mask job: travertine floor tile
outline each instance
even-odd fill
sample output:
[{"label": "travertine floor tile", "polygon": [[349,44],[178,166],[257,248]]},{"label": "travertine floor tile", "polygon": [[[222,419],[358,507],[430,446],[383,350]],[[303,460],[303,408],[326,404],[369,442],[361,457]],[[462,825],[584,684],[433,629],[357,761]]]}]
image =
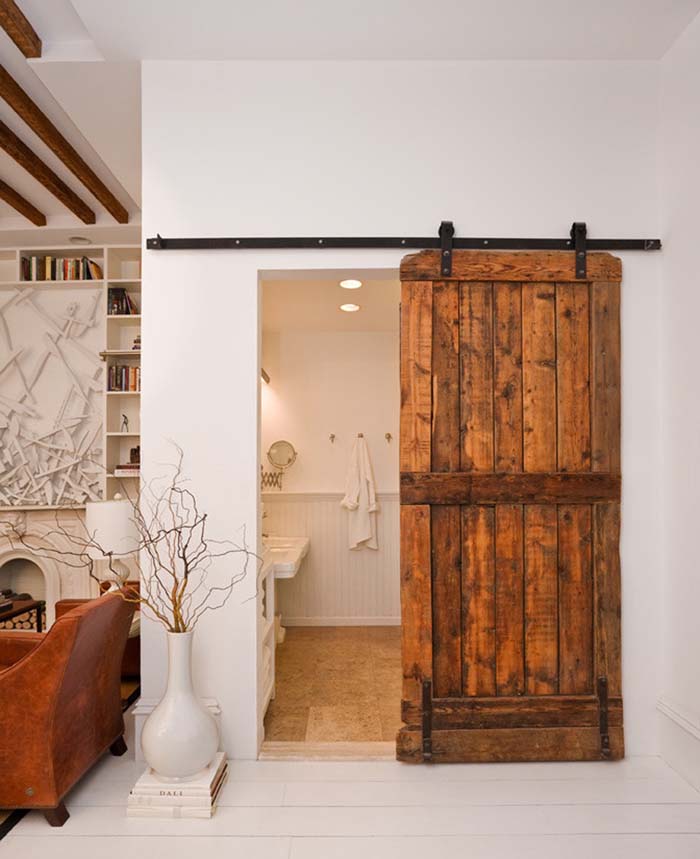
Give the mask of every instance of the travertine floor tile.
[{"label": "travertine floor tile", "polygon": [[375,741],[381,741],[382,733],[380,718],[375,706],[374,711],[355,705],[349,704],[337,706],[314,706],[310,708],[306,734],[306,741],[311,742]]},{"label": "travertine floor tile", "polygon": [[269,707],[265,721],[265,736],[267,740],[297,742],[305,739],[310,742],[375,742],[383,739],[393,741],[400,722],[401,670],[400,655],[400,629],[396,627],[288,627],[286,641],[277,648],[276,698]]}]

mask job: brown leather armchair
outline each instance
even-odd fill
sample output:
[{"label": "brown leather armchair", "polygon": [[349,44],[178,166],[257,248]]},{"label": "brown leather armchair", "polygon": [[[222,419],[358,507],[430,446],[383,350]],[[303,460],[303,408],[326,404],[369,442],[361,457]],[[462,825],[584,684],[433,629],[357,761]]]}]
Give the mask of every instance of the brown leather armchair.
[{"label": "brown leather armchair", "polygon": [[62,826],[69,816],[62,799],[108,748],[115,756],[126,752],[120,696],[120,667],[134,608],[117,594],[109,594],[73,609],[58,620],[46,634],[10,631],[0,633],[0,808],[41,809],[52,826]]}]

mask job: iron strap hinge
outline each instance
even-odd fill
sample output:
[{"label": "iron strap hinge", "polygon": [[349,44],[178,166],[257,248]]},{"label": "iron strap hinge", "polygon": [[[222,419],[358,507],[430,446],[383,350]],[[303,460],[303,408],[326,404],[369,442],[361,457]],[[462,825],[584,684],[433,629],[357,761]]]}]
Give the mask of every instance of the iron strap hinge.
[{"label": "iron strap hinge", "polygon": [[422,757],[424,762],[432,762],[432,683],[430,679],[423,680],[422,687]]},{"label": "iron strap hinge", "polygon": [[442,221],[439,229],[439,233],[441,252],[441,273],[443,276],[450,277],[452,273],[453,239],[455,231],[453,222],[449,221]]},{"label": "iron strap hinge", "polygon": [[575,273],[577,279],[585,279],[587,274],[587,251],[586,247],[587,231],[587,226],[585,222],[574,222],[571,229],[571,239],[574,246],[575,258]]},{"label": "iron strap hinge", "polygon": [[600,743],[600,750],[601,758],[606,759],[610,758],[611,753],[609,731],[608,694],[608,684],[607,677],[602,676],[597,679],[597,691],[599,703],[599,721]]}]

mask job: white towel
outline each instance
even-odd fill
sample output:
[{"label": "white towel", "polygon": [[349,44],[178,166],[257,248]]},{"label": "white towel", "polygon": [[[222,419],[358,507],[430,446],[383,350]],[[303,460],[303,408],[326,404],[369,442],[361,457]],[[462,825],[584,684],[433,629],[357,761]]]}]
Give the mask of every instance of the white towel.
[{"label": "white towel", "polygon": [[340,505],[349,510],[349,549],[365,548],[378,549],[376,532],[376,514],[378,509],[374,479],[368,448],[364,437],[357,437],[352,449],[346,483],[346,493]]}]

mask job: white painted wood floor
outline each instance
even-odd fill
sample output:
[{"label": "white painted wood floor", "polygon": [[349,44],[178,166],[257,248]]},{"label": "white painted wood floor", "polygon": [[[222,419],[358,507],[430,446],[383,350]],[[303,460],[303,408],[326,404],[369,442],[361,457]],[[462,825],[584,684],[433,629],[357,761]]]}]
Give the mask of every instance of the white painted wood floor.
[{"label": "white painted wood floor", "polygon": [[412,766],[389,762],[335,762],[253,761],[233,762],[217,813],[212,820],[126,819],[125,797],[144,767],[127,754],[121,759],[106,757],[69,796],[67,803],[71,816],[63,828],[51,829],[40,814],[32,811],[0,844],[2,859],[17,857],[128,859],[190,859],[194,856],[257,859],[420,859],[448,854],[476,859],[529,859],[609,859],[698,859],[700,855],[700,795],[658,758],[632,758],[618,763],[591,763]]}]

